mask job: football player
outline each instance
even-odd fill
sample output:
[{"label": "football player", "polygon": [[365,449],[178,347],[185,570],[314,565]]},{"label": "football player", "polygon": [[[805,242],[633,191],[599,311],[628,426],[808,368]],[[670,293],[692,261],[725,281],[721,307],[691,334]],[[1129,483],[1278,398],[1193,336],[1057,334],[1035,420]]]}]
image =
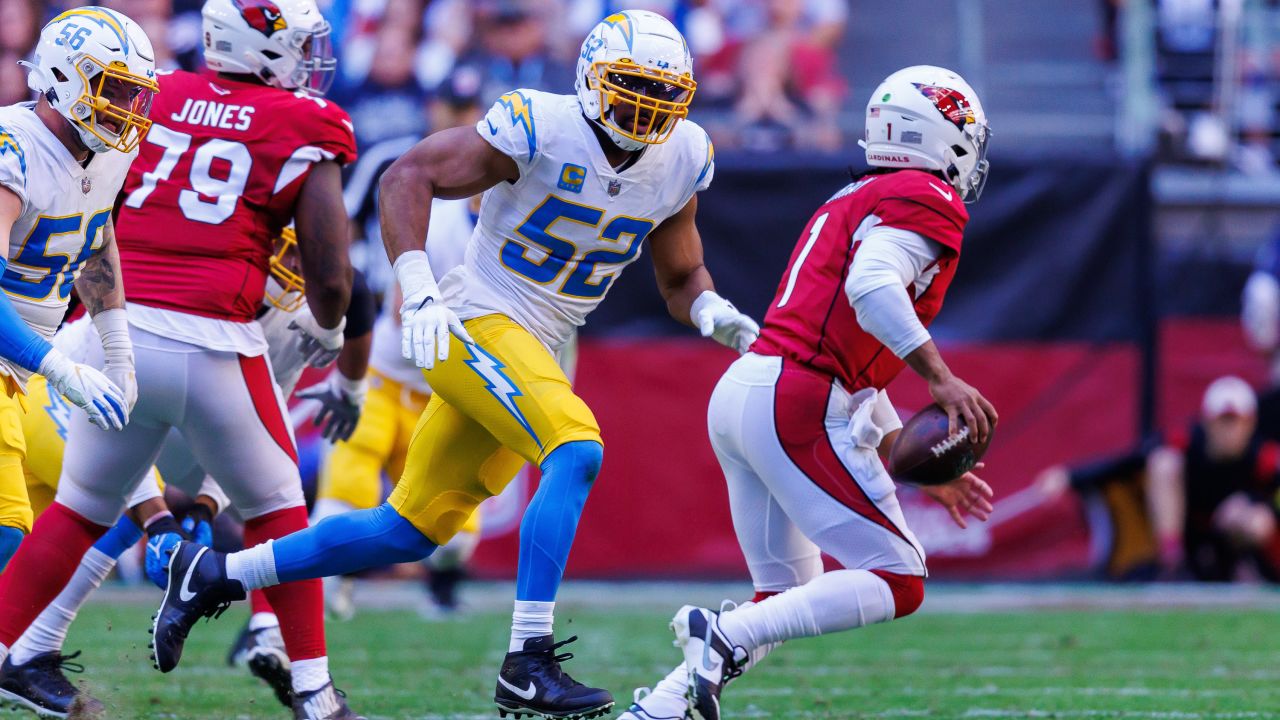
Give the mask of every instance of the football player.
[{"label": "football player", "polygon": [[[906,524],[882,460],[902,425],[883,388],[907,365],[927,381],[932,398],[949,414],[952,434],[962,425],[982,443],[998,419],[994,408],[978,391],[951,373],[926,329],[938,312],[957,268],[968,213],[964,203],[978,200],[987,175],[987,121],[975,91],[956,73],[933,66],[913,66],[891,74],[874,92],[866,110],[865,151],[871,170],[838,192],[816,211],[799,239],[755,345],[726,371],[709,401],[708,424],[711,442],[726,478],[735,528],[757,591],[752,603],[722,614],[689,605],[680,609],[671,623],[685,662],[623,715],[630,720],[693,716],[719,720],[719,695],[726,682],[746,671],[781,641],[850,629],[912,614],[923,600],[924,551]],[[992,510],[990,486],[968,472],[945,485],[921,489],[944,506],[962,529],[966,512],[983,521]],[[822,552],[837,559],[844,569],[823,573]]]},{"label": "football player", "polygon": [[[251,545],[308,526],[290,422],[269,368],[262,325],[253,322],[262,300],[274,240],[291,220],[296,224],[317,353],[330,356],[340,347],[351,284],[347,226],[342,207],[340,165],[354,159],[354,136],[346,113],[322,97],[334,72],[327,25],[312,0],[208,0],[203,7],[204,59],[216,77],[177,72],[161,76],[154,126],[124,185],[119,215],[122,268],[130,303],[129,325],[140,381],[138,421],[113,438],[83,422],[73,421],[57,497],[0,581],[0,642],[6,649],[64,586],[84,552],[117,519],[126,498],[152,464],[170,428],[177,428],[201,466],[217,479],[245,520],[245,541]],[[292,710],[295,718],[356,718],[329,678],[320,581],[284,584],[265,591],[277,614],[292,666]],[[157,665],[166,672],[174,667],[160,651]]]},{"label": "football player", "polygon": [[[554,356],[648,240],[659,285],[673,317],[742,352],[756,339],[757,325],[714,292],[694,220],[697,192],[707,187],[713,175],[713,149],[705,131],[685,118],[695,89],[689,48],[671,22],[651,12],[629,11],[608,16],[586,38],[579,58],[576,97],[520,89],[503,96],[474,128],[456,128],[431,135],[394,163],[381,180],[382,235],[401,288],[402,353],[415,359],[434,392],[410,442],[405,470],[387,504],[330,518],[308,531],[227,556],[183,543],[170,566],[171,584],[185,580],[194,596],[169,593],[160,610],[157,633],[175,659],[192,624],[250,589],[421,558],[450,540],[482,500],[501,491],[525,462],[538,463],[543,478],[523,518],[512,632],[494,696],[500,711],[583,718],[605,713],[614,703],[609,692],[579,683],[562,670],[560,648],[575,639],[553,640],[553,604],[584,503],[603,459],[602,443],[594,415],[575,394]],[[437,281],[423,245],[433,198],[467,197],[486,190],[477,226],[463,264]]]},{"label": "football player", "polygon": [[[32,523],[22,466],[26,451],[21,421],[26,381],[33,372],[45,376],[58,392],[85,411],[89,421],[104,429],[123,429],[135,400],[134,361],[126,324],[119,258],[111,215],[112,203],[150,123],[147,116],[156,90],[153,50],[144,32],[126,16],[103,8],[85,6],[59,15],[42,29],[29,70],[28,85],[39,94],[38,101],[0,108],[0,288],[0,433],[0,569],[4,568]],[[105,346],[105,373],[72,361],[48,343],[64,316],[73,284],[86,306]]]}]

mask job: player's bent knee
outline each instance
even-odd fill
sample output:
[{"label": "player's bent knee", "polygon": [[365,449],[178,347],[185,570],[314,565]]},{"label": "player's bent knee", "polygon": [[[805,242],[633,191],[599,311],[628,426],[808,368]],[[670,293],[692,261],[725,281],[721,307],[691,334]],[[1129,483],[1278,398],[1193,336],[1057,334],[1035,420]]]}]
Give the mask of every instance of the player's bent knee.
[{"label": "player's bent knee", "polygon": [[541,465],[544,476],[554,473],[567,471],[570,476],[584,478],[587,483],[595,482],[603,462],[603,447],[600,442],[584,440],[566,443],[549,453]]},{"label": "player's bent knee", "polygon": [[385,537],[390,550],[396,554],[395,562],[410,562],[423,559],[429,556],[438,546],[411,522],[395,510],[390,504],[384,503],[375,510],[389,529]]},{"label": "player's bent knee", "polygon": [[921,606],[924,596],[924,578],[919,576],[900,574],[877,570],[870,571],[888,584],[895,603],[894,620],[914,613]]}]

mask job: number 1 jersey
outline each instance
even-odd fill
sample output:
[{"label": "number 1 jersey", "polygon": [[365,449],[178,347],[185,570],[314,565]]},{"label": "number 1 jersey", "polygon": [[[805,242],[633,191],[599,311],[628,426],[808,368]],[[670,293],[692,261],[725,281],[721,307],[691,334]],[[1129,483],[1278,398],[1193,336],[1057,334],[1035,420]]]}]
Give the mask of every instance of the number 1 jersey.
[{"label": "number 1 jersey", "polygon": [[347,113],[330,101],[263,85],[179,71],[158,74],[159,89],[150,117],[154,123],[125,181],[117,231],[128,302],[215,319],[246,323],[252,321],[262,301],[274,240],[292,219],[300,189],[314,164],[329,159],[346,165],[356,157],[355,139]]}]

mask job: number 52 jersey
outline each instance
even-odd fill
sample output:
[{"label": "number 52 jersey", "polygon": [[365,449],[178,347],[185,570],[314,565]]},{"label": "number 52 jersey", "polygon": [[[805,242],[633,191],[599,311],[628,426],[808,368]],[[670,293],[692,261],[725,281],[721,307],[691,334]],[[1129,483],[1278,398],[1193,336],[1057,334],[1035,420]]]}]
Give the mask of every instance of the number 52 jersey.
[{"label": "number 52 jersey", "polygon": [[259,84],[179,71],[157,74],[160,87],[150,116],[154,123],[126,180],[117,230],[129,303],[238,323],[251,323],[262,301],[274,240],[292,219],[301,187],[315,163],[332,159],[343,165],[356,157],[354,134],[347,114],[330,101]]},{"label": "number 52 jersey", "polygon": [[618,273],[639,256],[644,240],[658,225],[684,207],[695,193],[709,186],[714,170],[713,148],[707,134],[695,123],[682,119],[666,143],[648,146],[634,163],[619,173],[610,165],[575,96],[519,89],[500,98],[475,128],[485,140],[516,163],[521,177],[514,183],[502,182],[485,192],[478,221],[463,264],[440,280],[445,300],[463,320],[494,313],[506,315],[529,331],[552,351],[558,350],[603,298]]},{"label": "number 52 jersey", "polygon": [[[0,286],[23,320],[42,337],[51,338],[65,315],[72,287],[85,261],[106,242],[104,230],[110,218],[112,207],[134,155],[114,151],[92,154],[87,166],[82,166],[34,113],[34,103],[23,103],[0,108],[0,184],[21,198],[21,213],[10,233],[7,265],[0,276]],[[0,360],[0,392],[6,375],[22,384],[28,371]]]}]

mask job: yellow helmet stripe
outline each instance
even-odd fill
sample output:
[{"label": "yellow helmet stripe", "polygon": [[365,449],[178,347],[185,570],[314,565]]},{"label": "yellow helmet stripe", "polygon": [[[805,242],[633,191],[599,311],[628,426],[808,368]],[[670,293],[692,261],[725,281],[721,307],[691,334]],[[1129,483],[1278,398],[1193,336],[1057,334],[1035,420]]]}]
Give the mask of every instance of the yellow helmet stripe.
[{"label": "yellow helmet stripe", "polygon": [[54,23],[72,16],[79,17],[86,17],[111,30],[116,34],[121,43],[124,52],[128,54],[129,50],[127,33],[123,27],[112,14],[100,8],[89,6],[67,10],[55,18]]},{"label": "yellow helmet stripe", "polygon": [[627,43],[627,47],[629,52],[633,51],[634,31],[630,16],[623,12],[618,12],[607,17],[602,21],[611,26],[618,28]]}]

